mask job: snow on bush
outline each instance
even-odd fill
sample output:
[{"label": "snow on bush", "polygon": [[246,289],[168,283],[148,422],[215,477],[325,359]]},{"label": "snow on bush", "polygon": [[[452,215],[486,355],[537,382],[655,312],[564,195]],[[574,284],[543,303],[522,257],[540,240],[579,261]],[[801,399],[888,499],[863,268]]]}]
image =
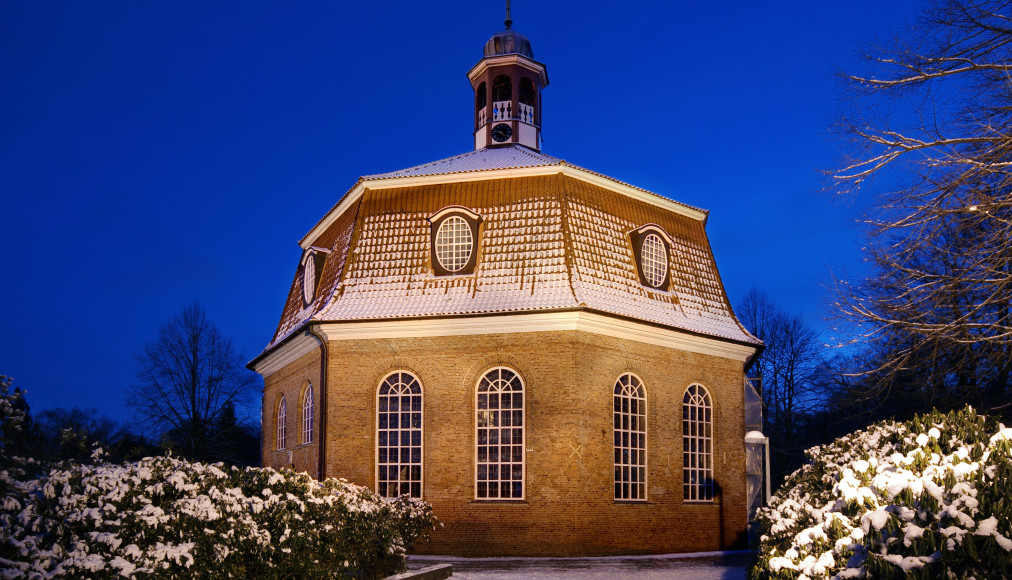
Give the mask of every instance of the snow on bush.
[{"label": "snow on bush", "polygon": [[334,479],[318,482],[304,474],[263,468],[240,469],[160,457],[124,464],[73,465],[21,483],[0,472],[8,484],[0,488],[0,578],[84,577],[93,578],[301,578],[332,577],[377,578],[403,569],[406,546],[436,524],[429,504],[415,499],[382,499],[367,489]]},{"label": "snow on bush", "polygon": [[749,576],[754,579],[839,578],[1007,578],[1012,571],[1012,430],[967,408],[958,412],[926,414],[904,423],[883,422],[807,451],[811,462],[789,476],[768,507],[760,511],[761,538],[758,559]]}]

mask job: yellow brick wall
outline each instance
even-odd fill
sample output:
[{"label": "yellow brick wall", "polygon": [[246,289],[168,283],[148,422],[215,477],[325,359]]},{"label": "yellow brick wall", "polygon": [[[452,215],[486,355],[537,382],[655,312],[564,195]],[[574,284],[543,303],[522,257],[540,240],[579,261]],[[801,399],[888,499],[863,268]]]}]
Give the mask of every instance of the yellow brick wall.
[{"label": "yellow brick wall", "polygon": [[[320,373],[321,369],[320,349],[316,349],[274,373],[266,376],[262,405],[262,428],[261,453],[263,466],[278,469],[293,469],[306,472],[318,479],[321,405]],[[301,393],[308,382],[314,390],[314,442],[307,444],[301,442],[302,410]],[[286,399],[286,445],[284,449],[277,449],[277,429],[276,414],[277,402],[282,394]]]},{"label": "yellow brick wall", "polygon": [[[676,552],[725,549],[738,542],[746,527],[744,475],[742,367],[740,362],[575,331],[329,342],[328,348],[326,474],[375,488],[376,390],[382,378],[393,370],[408,370],[419,378],[424,392],[424,496],[445,526],[434,532],[431,543],[414,546],[417,552],[481,556],[504,555],[585,555]],[[497,365],[511,367],[524,379],[526,394],[526,498],[523,502],[501,503],[478,502],[474,498],[475,388],[480,375]],[[648,503],[615,503],[613,475],[612,392],[615,381],[624,371],[638,374],[647,389],[648,421]],[[694,382],[706,386],[714,402],[714,470],[723,494],[712,504],[691,504],[682,501],[681,402],[685,389]],[[264,464],[279,467],[291,465],[316,476],[317,446],[294,447],[291,462],[286,451],[274,452],[273,402],[281,391],[288,397],[289,442],[297,435],[298,390],[306,379],[319,385],[319,351],[315,351],[265,379]]]}]

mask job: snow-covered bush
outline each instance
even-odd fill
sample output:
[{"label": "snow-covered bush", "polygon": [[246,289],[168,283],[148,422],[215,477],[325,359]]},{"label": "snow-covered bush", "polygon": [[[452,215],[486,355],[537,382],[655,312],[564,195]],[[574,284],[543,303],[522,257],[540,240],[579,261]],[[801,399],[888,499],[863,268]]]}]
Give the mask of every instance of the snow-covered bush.
[{"label": "snow-covered bush", "polygon": [[758,559],[749,576],[754,579],[836,578],[1007,578],[1012,570],[1012,430],[969,409],[945,414],[935,412],[901,423],[885,421],[806,452],[811,462],[792,474],[760,516],[762,531]]},{"label": "snow-covered bush", "polygon": [[74,465],[65,469],[56,469],[37,479],[15,483],[0,500],[0,578],[82,577],[97,578],[315,578],[326,577],[377,578],[403,569],[405,547],[436,524],[429,505],[416,499],[383,500],[368,489],[335,479],[318,482],[304,474],[263,468],[231,468],[160,457],[123,464]]}]

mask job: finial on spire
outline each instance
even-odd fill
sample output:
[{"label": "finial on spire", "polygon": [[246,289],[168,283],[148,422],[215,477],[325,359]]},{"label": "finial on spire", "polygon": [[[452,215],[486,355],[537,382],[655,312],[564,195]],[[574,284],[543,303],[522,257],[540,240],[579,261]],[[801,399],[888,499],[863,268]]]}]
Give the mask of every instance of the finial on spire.
[{"label": "finial on spire", "polygon": [[510,11],[510,0],[506,0],[506,14],[505,27],[508,31],[511,27],[512,23]]}]

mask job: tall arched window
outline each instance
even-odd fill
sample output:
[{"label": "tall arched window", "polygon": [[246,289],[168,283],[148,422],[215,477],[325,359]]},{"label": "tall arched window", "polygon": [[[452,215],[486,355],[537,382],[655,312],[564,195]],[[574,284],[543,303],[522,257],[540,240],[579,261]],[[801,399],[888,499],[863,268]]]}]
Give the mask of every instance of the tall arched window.
[{"label": "tall arched window", "polygon": [[535,94],[533,82],[528,77],[522,77],[519,82],[518,93],[518,99],[520,103],[533,106],[534,104]]},{"label": "tall arched window", "polygon": [[302,399],[301,436],[301,443],[305,444],[313,442],[314,406],[313,389],[311,384],[307,384],[304,391]]},{"label": "tall arched window", "polygon": [[489,370],[480,378],[477,388],[476,409],[476,498],[481,499],[522,499],[524,495],[524,385],[518,374],[510,369],[500,367]]},{"label": "tall arched window", "polygon": [[487,93],[486,82],[481,82],[476,91],[476,99],[475,104],[476,112],[479,112],[487,106]]},{"label": "tall arched window", "polygon": [[379,386],[377,406],[377,491],[381,496],[394,497],[405,495],[418,498],[422,497],[423,405],[421,385],[415,375],[400,370],[385,377]]},{"label": "tall arched window", "polygon": [[689,501],[712,501],[714,488],[713,475],[712,405],[709,393],[702,385],[692,384],[686,391],[683,398],[683,499]]},{"label": "tall arched window", "polygon": [[286,402],[284,396],[282,396],[278,404],[276,414],[276,449],[279,450],[286,448]]},{"label": "tall arched window", "polygon": [[646,500],[647,421],[646,414],[646,390],[637,376],[627,372],[619,378],[614,387],[614,434],[615,500]]},{"label": "tall arched window", "polygon": [[493,78],[492,91],[492,100],[495,102],[512,100],[512,87],[510,77],[505,75],[500,75]]}]

